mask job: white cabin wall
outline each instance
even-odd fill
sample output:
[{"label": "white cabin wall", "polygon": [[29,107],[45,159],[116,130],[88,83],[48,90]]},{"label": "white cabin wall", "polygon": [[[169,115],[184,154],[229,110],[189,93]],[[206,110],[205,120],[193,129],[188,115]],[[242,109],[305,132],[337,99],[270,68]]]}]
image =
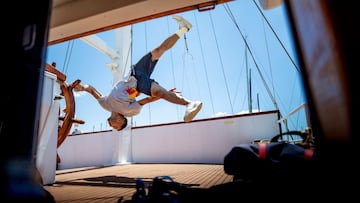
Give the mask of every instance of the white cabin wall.
[{"label": "white cabin wall", "polygon": [[222,164],[225,156],[234,146],[243,143],[250,143],[258,139],[262,140],[266,139],[270,140],[274,136],[279,133],[279,127],[276,123],[278,114],[260,114],[251,116],[224,118],[226,119],[210,120],[195,122],[185,123],[147,128],[134,129],[132,133],[132,149],[133,162],[138,163],[205,163]]},{"label": "white cabin wall", "polygon": [[260,140],[269,139],[278,134],[280,129],[277,122],[279,114],[275,113],[252,115],[200,121],[139,128],[127,129],[123,131],[111,131],[90,133],[72,136],[67,137],[63,144],[59,147],[58,152],[62,162],[58,165],[58,169],[65,169],[81,167],[100,166],[104,166],[125,163],[207,163],[222,164],[225,156],[234,146],[243,143],[250,143],[255,140],[260,139]]},{"label": "white cabin wall", "polygon": [[58,165],[58,169],[64,169],[81,167],[94,166],[101,166],[112,165],[118,163],[119,151],[121,145],[121,141],[120,132],[112,131],[106,131],[108,132],[103,132],[87,134],[83,134],[72,136],[68,136],[62,144],[58,149],[58,153],[61,161]]}]

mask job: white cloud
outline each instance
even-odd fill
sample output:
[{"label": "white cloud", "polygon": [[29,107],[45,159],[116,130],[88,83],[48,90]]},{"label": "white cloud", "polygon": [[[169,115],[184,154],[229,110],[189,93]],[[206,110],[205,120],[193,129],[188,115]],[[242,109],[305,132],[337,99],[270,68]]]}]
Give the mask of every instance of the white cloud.
[{"label": "white cloud", "polygon": [[81,97],[85,95],[87,93],[82,91],[78,92],[74,91],[73,92],[74,97]]},{"label": "white cloud", "polygon": [[214,113],[216,114],[211,117],[218,117],[231,115],[225,112],[216,112],[218,113]]},{"label": "white cloud", "polygon": [[[242,114],[246,114],[251,113],[247,110],[243,110],[241,111],[235,114],[239,115]],[[253,108],[252,113],[257,112],[261,112],[257,109],[254,109]]]}]

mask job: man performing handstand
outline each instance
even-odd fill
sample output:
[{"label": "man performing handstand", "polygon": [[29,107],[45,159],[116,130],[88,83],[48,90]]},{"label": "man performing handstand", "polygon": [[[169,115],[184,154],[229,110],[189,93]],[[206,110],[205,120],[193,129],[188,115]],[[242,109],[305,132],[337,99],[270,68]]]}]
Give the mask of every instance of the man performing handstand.
[{"label": "man performing handstand", "polygon": [[[130,117],[139,114],[143,106],[144,105],[162,98],[169,102],[180,105],[186,106],[186,111],[184,117],[184,122],[190,122],[195,117],[202,107],[202,102],[198,101],[192,101],[185,98],[174,89],[168,90],[159,85],[160,84],[150,77],[160,57],[176,43],[183,34],[187,32],[192,28],[192,24],[180,16],[174,14],[173,18],[179,23],[179,30],[164,41],[160,45],[144,56],[132,67],[131,73],[127,79],[117,82],[108,96],[103,96],[100,92],[90,85],[85,85],[79,84],[73,89],[76,91],[86,91],[92,95],[99,103],[103,108],[111,113],[110,117],[107,119],[110,126],[119,131],[123,129],[127,126],[127,117]],[[141,93],[150,96],[137,101],[136,98]]]}]

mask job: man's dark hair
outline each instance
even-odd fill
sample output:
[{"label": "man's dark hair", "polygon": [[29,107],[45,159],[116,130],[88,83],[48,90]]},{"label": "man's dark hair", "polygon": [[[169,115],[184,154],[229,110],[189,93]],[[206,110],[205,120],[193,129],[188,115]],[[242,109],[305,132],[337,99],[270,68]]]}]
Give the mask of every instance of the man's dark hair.
[{"label": "man's dark hair", "polygon": [[122,116],[124,120],[123,124],[120,129],[117,130],[120,131],[126,127],[127,125],[128,120],[127,119],[126,117],[122,115]]}]

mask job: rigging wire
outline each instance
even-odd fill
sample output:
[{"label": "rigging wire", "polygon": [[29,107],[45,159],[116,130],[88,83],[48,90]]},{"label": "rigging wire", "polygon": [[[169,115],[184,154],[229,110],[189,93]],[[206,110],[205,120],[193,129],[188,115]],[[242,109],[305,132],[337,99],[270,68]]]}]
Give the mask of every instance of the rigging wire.
[{"label": "rigging wire", "polygon": [[272,87],[272,91],[274,94],[274,100],[276,100],[275,90],[274,83],[273,72],[271,60],[269,48],[268,41],[265,28],[264,23],[264,21],[262,21],[264,36],[265,39],[265,43],[266,47],[265,45],[267,52],[266,50],[267,55],[268,63],[270,71],[270,75]]},{"label": "rigging wire", "polygon": [[[133,42],[131,38],[131,40],[130,45],[128,49],[125,61],[126,61],[125,63],[125,67],[129,67],[129,69],[131,69],[131,61],[132,49],[133,51],[132,46]],[[125,70],[124,69],[123,76],[124,76],[130,71],[132,70]],[[133,31],[132,28],[131,26],[131,28],[131,36]],[[129,64],[130,62],[130,65],[127,64]]]},{"label": "rigging wire", "polygon": [[[170,51],[170,55],[171,61],[170,59],[171,65],[171,69],[173,81],[173,87],[176,87],[176,82],[174,61],[173,51],[172,49],[168,50]],[[180,109],[179,105],[175,105],[176,108],[177,118],[180,119],[180,112],[179,114]],[[168,35],[170,35],[170,30],[169,19],[167,16],[166,20],[167,18],[167,25]]]},{"label": "rigging wire", "polygon": [[191,97],[192,93],[192,87],[189,80],[189,70],[188,72],[189,66],[187,64],[186,56],[188,56],[188,55],[192,57],[191,54],[188,53],[185,46],[185,51],[183,55],[182,56],[182,71],[183,69],[182,76],[182,88],[185,92],[185,88],[188,88],[188,96]]},{"label": "rigging wire", "polygon": [[[237,80],[236,88],[234,96],[233,101],[234,106],[238,106],[236,105],[235,105],[239,91],[242,80]],[[244,65],[245,61],[243,59],[243,62],[241,66],[240,67],[240,71],[239,74],[237,78],[242,78],[243,72],[243,70],[246,68],[241,68],[242,67],[246,66]],[[243,99],[241,103],[240,101],[239,109],[244,109],[244,106],[246,101],[246,97],[243,97]],[[246,47],[245,48],[246,50]]]},{"label": "rigging wire", "polygon": [[[272,100],[274,105],[277,110],[279,110],[278,106],[275,99],[270,90],[264,78],[264,77],[261,72],[258,65],[250,48],[248,43],[247,42],[238,25],[235,18],[232,13],[230,8],[229,8],[228,4],[225,4],[225,9],[238,30],[244,42],[246,47],[250,54],[256,67],[260,77],[262,80],[267,91],[267,92]],[[280,115],[281,117],[281,112]]]},{"label": "rigging wire", "polygon": [[[187,74],[185,62],[185,55],[183,55],[182,58],[182,75],[181,86],[181,90],[182,88],[184,92],[186,84],[189,84],[187,83],[185,84],[186,79],[185,81],[186,77],[187,79]],[[191,95],[191,90],[189,87],[189,95]]]},{"label": "rigging wire", "polygon": [[[235,105],[237,98],[238,94],[240,85],[242,81],[241,80],[237,80],[236,88],[234,92],[235,92],[233,100],[234,106],[237,106]],[[243,73],[243,70],[245,69],[241,68],[240,69],[239,75],[235,78],[241,78]],[[240,64],[240,67],[243,67],[245,62],[244,60],[241,66]],[[243,109],[243,105],[245,104],[243,104],[240,109]],[[246,47],[245,48],[246,50]]]},{"label": "rigging wire", "polygon": [[66,74],[68,69],[69,64],[71,55],[72,55],[72,51],[74,42],[74,40],[70,40],[67,47],[65,57],[64,63],[62,71],[65,75]]},{"label": "rigging wire", "polygon": [[211,21],[212,28],[215,39],[216,44],[218,53],[219,55],[219,59],[221,64],[221,68],[223,75],[224,79],[227,92],[229,103],[230,103],[231,111],[232,115],[234,113],[233,108],[232,102],[231,101],[230,94],[228,86],[228,84],[225,73],[222,59],[220,52],[220,51],[217,38],[215,31],[215,29],[212,17],[211,12],[209,12],[209,16]]},{"label": "rigging wire", "polygon": [[287,55],[298,72],[300,73],[300,69],[298,67],[295,63],[294,61],[281,41],[271,25],[264,14],[263,13],[256,2],[254,1],[256,0],[253,0],[253,1],[261,15],[262,15],[263,18],[266,22],[273,33]]},{"label": "rigging wire", "polygon": [[[147,38],[147,34],[148,36],[147,31],[147,22],[145,22],[144,25],[145,26],[144,30],[145,44],[145,48],[146,52],[148,52],[148,48],[147,44],[148,46],[147,42],[148,44]],[[147,105],[148,107],[149,123],[150,126],[151,124],[151,103],[150,103]]]},{"label": "rigging wire", "polygon": [[[262,16],[262,20],[263,18],[267,24],[276,38],[288,57],[298,73],[300,73],[301,72],[299,68],[296,64],[293,59],[290,55],[289,53],[282,42],[279,38],[275,31],[274,30],[272,26],[262,11],[257,3],[253,0],[253,2],[255,5],[257,9]],[[289,123],[286,123],[285,127],[288,128],[287,125]],[[271,68],[271,64],[269,62],[269,64]],[[290,121],[292,123],[293,123],[291,119]],[[296,126],[296,124],[294,124],[292,125]],[[292,94],[291,98],[293,96]],[[275,90],[273,90],[274,91],[275,93]],[[274,89],[274,87],[272,88]],[[294,86],[293,88],[295,88]],[[292,92],[294,92],[293,90]]]},{"label": "rigging wire", "polygon": [[[200,50],[203,65],[205,74],[205,76],[209,93],[209,95],[211,103],[213,114],[215,114],[215,112],[213,100],[212,94],[210,89],[210,85],[208,75],[206,62],[205,60],[203,48],[202,41],[201,39],[199,29],[198,31],[198,40],[200,44],[200,48],[201,52]],[[198,27],[198,23],[197,18],[194,12],[194,15],[196,27]]]},{"label": "rigging wire", "polygon": [[188,54],[188,49],[186,39],[185,33],[184,35],[185,51],[182,57],[183,61],[182,60],[183,70],[182,68],[183,72],[182,82],[184,89],[185,87],[185,82],[187,82],[186,85],[188,85],[189,89],[189,95],[191,95],[191,88],[188,82],[190,82],[186,79],[190,78],[188,76],[189,73],[187,71],[187,67],[185,58],[189,53]]},{"label": "rigging wire", "polygon": [[196,71],[196,68],[193,67],[196,67],[194,63],[194,58],[192,54],[190,53],[189,48],[187,41],[187,36],[185,32],[184,37],[185,48],[186,52],[185,55],[190,57],[191,59],[191,64],[188,66],[192,67],[192,69],[194,73],[193,75],[195,80],[197,93],[197,97],[201,100],[202,100],[201,92],[199,86],[200,88],[199,82]]},{"label": "rigging wire", "polygon": [[184,33],[184,41],[185,45],[186,53],[191,55],[189,52],[189,50],[187,40],[186,33]]},{"label": "rigging wire", "polygon": [[[290,107],[292,102],[295,100],[296,100],[295,97],[294,93],[297,91],[295,91],[296,87],[296,83],[294,82],[291,89],[291,96],[290,94],[289,99],[290,105],[284,105],[284,104],[279,96],[280,100],[281,103],[280,104],[285,107],[287,106],[289,107],[285,110],[288,112],[289,112],[291,111]],[[295,128],[296,128],[297,124],[292,120],[290,119],[287,119],[287,122],[285,127],[288,128],[289,123],[288,123],[289,121],[291,125]],[[301,100],[301,95],[299,95],[300,98],[297,100]],[[299,114],[298,115],[299,117]]]},{"label": "rigging wire", "polygon": [[[173,86],[176,87],[176,82],[175,78],[176,79],[175,75],[174,66],[174,62],[173,58],[174,58],[172,49],[168,50],[170,51],[171,65],[172,74],[173,82]],[[169,22],[169,18],[167,18],[167,23],[168,35],[170,35],[170,29]]]}]

